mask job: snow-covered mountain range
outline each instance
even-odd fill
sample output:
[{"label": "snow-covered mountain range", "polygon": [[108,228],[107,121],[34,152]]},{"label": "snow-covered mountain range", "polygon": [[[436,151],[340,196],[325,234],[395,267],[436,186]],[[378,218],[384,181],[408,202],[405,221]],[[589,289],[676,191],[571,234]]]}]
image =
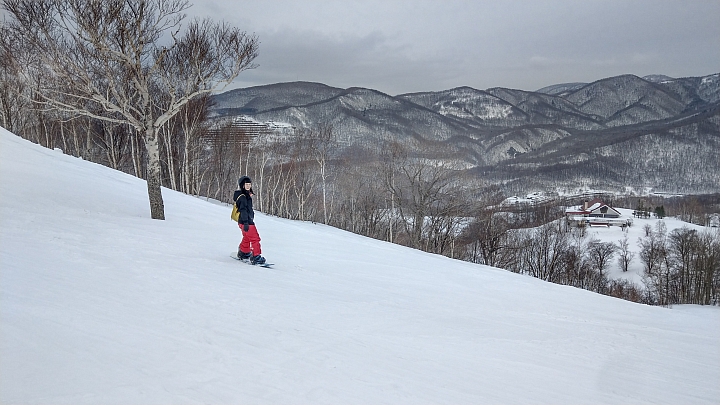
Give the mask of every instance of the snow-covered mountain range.
[{"label": "snow-covered mountain range", "polygon": [[[283,122],[296,127],[309,127],[320,123],[331,124],[347,146],[372,148],[387,141],[419,141],[423,154],[440,159],[462,160],[465,165],[485,177],[517,192],[528,191],[538,187],[550,189],[560,184],[593,184],[606,189],[630,187],[649,188],[670,192],[713,193],[720,189],[720,160],[715,156],[720,147],[720,73],[703,77],[675,78],[659,75],[641,77],[626,75],[604,79],[591,83],[574,83],[551,86],[533,92],[501,88],[482,90],[464,87],[444,91],[416,93],[393,96],[371,89],[359,88],[340,89],[317,83],[295,82],[233,90],[213,97],[212,115],[217,119],[246,116],[262,122]],[[692,173],[688,173],[687,162],[692,162]]]},{"label": "snow-covered mountain range", "polygon": [[457,261],[315,224],[257,215],[256,222],[263,238],[264,255],[276,264],[274,269],[259,269],[231,259],[241,236],[227,206],[163,189],[167,221],[150,220],[145,183],[141,179],[30,143],[0,128],[0,403],[91,404],[245,403],[382,404],[412,403],[492,404],[715,404],[720,396],[719,312],[717,307],[678,306],[671,309],[641,305],[493,268]]}]

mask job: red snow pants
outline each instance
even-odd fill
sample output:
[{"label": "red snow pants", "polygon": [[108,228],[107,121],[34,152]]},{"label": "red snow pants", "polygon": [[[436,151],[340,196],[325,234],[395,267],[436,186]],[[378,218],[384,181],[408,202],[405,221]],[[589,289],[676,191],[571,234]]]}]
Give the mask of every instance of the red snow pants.
[{"label": "red snow pants", "polygon": [[248,231],[243,230],[244,224],[239,224],[243,237],[241,242],[239,246],[239,250],[244,253],[250,253],[256,256],[261,254],[261,247],[260,243],[261,239],[258,233],[255,225],[249,225]]}]

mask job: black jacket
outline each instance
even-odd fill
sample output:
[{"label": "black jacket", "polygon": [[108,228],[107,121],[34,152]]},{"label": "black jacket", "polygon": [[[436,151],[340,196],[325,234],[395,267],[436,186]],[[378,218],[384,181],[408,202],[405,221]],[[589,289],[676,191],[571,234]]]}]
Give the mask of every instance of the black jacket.
[{"label": "black jacket", "polygon": [[254,225],[254,214],[252,198],[252,194],[248,193],[244,193],[240,190],[236,190],[234,193],[234,200],[240,214],[238,222],[244,224]]}]

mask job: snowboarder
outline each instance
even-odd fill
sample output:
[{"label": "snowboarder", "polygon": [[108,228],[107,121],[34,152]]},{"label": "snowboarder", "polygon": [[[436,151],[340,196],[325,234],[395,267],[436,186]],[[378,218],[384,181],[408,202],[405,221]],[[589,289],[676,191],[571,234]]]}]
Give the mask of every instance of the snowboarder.
[{"label": "snowboarder", "polygon": [[235,192],[233,197],[239,213],[238,224],[242,232],[243,237],[239,247],[237,257],[241,260],[249,260],[252,265],[263,265],[267,260],[261,256],[261,247],[260,243],[261,239],[254,223],[254,213],[252,200],[253,192],[251,179],[247,176],[241,176],[238,181],[238,188]]}]

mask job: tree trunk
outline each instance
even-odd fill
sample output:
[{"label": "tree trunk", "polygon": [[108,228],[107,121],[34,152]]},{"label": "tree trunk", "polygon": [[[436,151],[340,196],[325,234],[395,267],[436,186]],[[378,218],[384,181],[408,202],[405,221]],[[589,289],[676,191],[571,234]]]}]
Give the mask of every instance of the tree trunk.
[{"label": "tree trunk", "polygon": [[157,131],[152,127],[146,130],[145,141],[148,156],[147,181],[148,193],[152,219],[165,220],[163,199],[161,192],[161,167]]},{"label": "tree trunk", "polygon": [[77,121],[73,121],[72,130],[73,128],[73,142],[75,150],[74,151],[74,156],[78,157],[82,157],[82,155],[78,136],[77,131],[78,123]]},{"label": "tree trunk", "polygon": [[194,173],[196,173],[195,168],[195,163],[191,158],[191,149],[193,145],[191,147],[191,141],[193,138],[189,135],[190,131],[185,130],[186,135],[183,150],[181,167],[180,171],[182,192],[188,194],[195,195],[195,187],[192,185],[196,184]]}]

